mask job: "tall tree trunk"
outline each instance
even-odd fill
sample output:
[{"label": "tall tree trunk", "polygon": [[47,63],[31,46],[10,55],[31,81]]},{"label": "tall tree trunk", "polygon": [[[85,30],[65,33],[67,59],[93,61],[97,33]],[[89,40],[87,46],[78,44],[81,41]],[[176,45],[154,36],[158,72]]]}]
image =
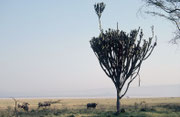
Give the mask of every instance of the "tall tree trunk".
[{"label": "tall tree trunk", "polygon": [[118,89],[117,92],[117,104],[116,102],[117,110],[117,114],[121,113],[120,112],[120,93],[119,95],[120,91]]}]

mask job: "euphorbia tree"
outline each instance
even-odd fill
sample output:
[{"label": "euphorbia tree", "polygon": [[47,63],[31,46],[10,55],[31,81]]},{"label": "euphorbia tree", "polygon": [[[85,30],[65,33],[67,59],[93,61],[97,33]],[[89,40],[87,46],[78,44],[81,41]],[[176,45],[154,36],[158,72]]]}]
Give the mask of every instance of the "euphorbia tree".
[{"label": "euphorbia tree", "polygon": [[[104,32],[101,28],[101,23],[100,26],[100,34],[98,37],[94,37],[90,40],[90,44],[95,54],[99,61],[99,63],[101,67],[106,74],[111,79],[115,86],[117,91],[117,113],[121,112],[120,111],[120,100],[126,93],[131,83],[139,74],[142,62],[148,58],[150,56],[156,45],[156,42],[152,43],[153,36],[148,39],[150,40],[144,40],[143,38],[143,34],[142,30],[138,29],[139,30],[132,30],[129,35],[125,32],[118,29],[114,30],[110,29]],[[100,13],[100,16],[105,7],[104,3],[99,3],[94,5],[96,13],[97,13],[100,23],[100,19],[99,15]],[[123,87],[127,87],[123,93],[122,90]]]}]

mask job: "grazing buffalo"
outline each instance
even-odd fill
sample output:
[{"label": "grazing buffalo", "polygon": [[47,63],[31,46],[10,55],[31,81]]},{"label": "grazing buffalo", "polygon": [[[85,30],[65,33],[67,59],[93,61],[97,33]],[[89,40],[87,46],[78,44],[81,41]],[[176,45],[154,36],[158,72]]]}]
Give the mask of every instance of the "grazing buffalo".
[{"label": "grazing buffalo", "polygon": [[38,108],[43,107],[48,107],[49,106],[50,108],[51,104],[60,103],[61,100],[56,100],[58,101],[51,101],[39,102],[38,104]]},{"label": "grazing buffalo", "polygon": [[38,108],[43,107],[51,106],[51,104],[47,102],[41,103],[40,101],[38,104]]},{"label": "grazing buffalo", "polygon": [[90,108],[96,108],[96,105],[98,104],[94,103],[88,103],[87,105],[87,109]]},{"label": "grazing buffalo", "polygon": [[18,108],[22,108],[23,110],[28,111],[29,109],[28,104],[29,106],[29,104],[25,102],[21,104],[18,104]]}]

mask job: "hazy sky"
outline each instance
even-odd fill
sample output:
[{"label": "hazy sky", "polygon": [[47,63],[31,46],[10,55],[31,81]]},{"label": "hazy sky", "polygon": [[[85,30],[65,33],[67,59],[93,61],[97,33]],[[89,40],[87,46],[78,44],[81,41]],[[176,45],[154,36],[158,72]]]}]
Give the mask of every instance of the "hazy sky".
[{"label": "hazy sky", "polygon": [[[0,0],[0,95],[4,92],[11,94],[22,92],[30,93],[35,92],[37,93],[57,91],[60,93],[63,91],[86,89],[106,88],[110,88],[114,87],[112,82],[105,74],[100,67],[99,63],[90,46],[89,41],[93,36],[98,36],[99,33],[97,16],[94,11],[93,4],[101,1],[95,0]],[[140,73],[141,77],[141,84],[145,86],[154,85],[161,85],[180,84],[180,48],[177,46],[169,44],[168,41],[173,37],[172,33],[176,27],[166,20],[156,17],[149,16],[145,14],[138,13],[139,8],[143,5],[142,0],[115,0],[117,1],[104,0],[106,7],[102,17],[102,26],[104,30],[111,28],[116,28],[116,23],[119,22],[119,28],[128,32],[132,29],[136,29],[140,26],[144,31],[145,38],[151,36],[151,26],[155,25],[155,33],[158,38],[158,45],[150,57],[142,64],[142,68]],[[137,80],[131,86],[138,86]]]}]

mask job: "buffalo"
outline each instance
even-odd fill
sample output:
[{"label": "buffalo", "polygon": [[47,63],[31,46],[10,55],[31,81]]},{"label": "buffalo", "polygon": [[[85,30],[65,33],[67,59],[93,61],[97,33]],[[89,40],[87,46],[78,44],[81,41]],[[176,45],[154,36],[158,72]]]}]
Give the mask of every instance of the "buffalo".
[{"label": "buffalo", "polygon": [[21,104],[18,104],[18,108],[22,108],[23,110],[28,111],[29,109],[28,104],[29,106],[29,104],[25,102]]},{"label": "buffalo", "polygon": [[52,105],[50,104],[60,103],[61,100],[56,100],[58,101],[51,101],[39,102],[38,104],[38,108],[43,107],[50,107]]},{"label": "buffalo", "polygon": [[94,103],[88,103],[87,105],[87,109],[90,108],[96,108],[96,105],[98,104]]},{"label": "buffalo", "polygon": [[40,101],[38,104],[38,108],[43,107],[51,106],[51,104],[47,102],[41,103]]}]

